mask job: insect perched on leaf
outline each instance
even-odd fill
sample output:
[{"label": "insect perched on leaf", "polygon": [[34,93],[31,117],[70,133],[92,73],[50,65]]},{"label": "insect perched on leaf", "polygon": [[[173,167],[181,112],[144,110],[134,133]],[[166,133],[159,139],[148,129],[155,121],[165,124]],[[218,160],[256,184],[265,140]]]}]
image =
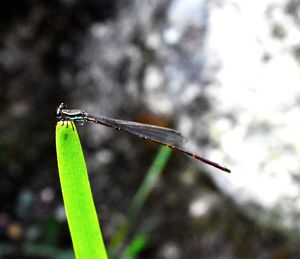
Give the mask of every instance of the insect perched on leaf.
[{"label": "insect perched on leaf", "polygon": [[141,138],[148,139],[156,142],[160,144],[179,151],[196,159],[204,163],[208,164],[217,168],[223,171],[230,173],[229,169],[214,162],[200,156],[180,147],[186,140],[181,133],[169,128],[129,121],[114,119],[102,116],[95,116],[88,113],[82,110],[74,109],[67,109],[67,106],[62,102],[57,109],[56,116],[58,120],[65,121],[69,121],[77,123],[83,124],[89,121],[95,123],[110,127],[127,133],[132,134]]}]

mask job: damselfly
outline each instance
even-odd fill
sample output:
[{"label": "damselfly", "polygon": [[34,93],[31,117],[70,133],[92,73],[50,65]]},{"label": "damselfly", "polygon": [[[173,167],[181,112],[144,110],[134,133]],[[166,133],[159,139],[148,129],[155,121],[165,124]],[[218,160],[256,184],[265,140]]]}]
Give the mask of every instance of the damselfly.
[{"label": "damselfly", "polygon": [[182,136],[182,134],[172,129],[141,123],[122,120],[114,119],[102,116],[95,116],[88,113],[82,110],[74,109],[67,109],[67,106],[62,102],[57,109],[56,114],[57,119],[63,121],[69,121],[77,123],[83,124],[89,121],[95,123],[104,125],[127,133],[132,134],[141,138],[148,139],[153,141],[184,153],[200,161],[215,167],[226,172],[230,173],[229,169],[216,163],[191,152],[180,147],[186,140],[186,138]]}]

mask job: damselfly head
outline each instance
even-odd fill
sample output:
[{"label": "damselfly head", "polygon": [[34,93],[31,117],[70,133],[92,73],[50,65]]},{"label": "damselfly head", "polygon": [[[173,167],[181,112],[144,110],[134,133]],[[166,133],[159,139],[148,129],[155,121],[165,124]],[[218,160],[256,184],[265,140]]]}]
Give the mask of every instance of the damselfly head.
[{"label": "damselfly head", "polygon": [[56,118],[59,120],[61,120],[63,116],[62,111],[62,110],[66,108],[66,105],[63,103],[61,103],[58,107],[56,111]]}]

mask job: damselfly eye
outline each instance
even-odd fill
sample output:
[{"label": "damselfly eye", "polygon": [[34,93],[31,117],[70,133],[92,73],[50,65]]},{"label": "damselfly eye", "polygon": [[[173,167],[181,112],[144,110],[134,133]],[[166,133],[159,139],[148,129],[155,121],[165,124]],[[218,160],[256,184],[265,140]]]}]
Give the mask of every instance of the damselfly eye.
[{"label": "damselfly eye", "polygon": [[56,117],[59,121],[62,117],[61,109],[59,108],[57,108],[56,113]]},{"label": "damselfly eye", "polygon": [[62,119],[63,115],[62,114],[62,109],[63,109],[67,106],[63,103],[61,103],[57,109],[56,112],[56,117],[58,120]]}]

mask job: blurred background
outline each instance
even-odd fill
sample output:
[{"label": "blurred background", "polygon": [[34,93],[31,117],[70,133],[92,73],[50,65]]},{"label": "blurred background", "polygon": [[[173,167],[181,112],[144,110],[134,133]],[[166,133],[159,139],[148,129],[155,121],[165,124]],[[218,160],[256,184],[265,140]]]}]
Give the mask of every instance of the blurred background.
[{"label": "blurred background", "polygon": [[[172,156],[130,230],[132,236],[142,228],[147,230],[147,242],[135,258],[299,258],[300,209],[299,164],[300,152],[299,136],[300,128],[300,0],[231,1],[211,0],[115,0],[58,0],[54,1],[18,0],[0,2],[0,175],[0,258],[73,258],[72,247],[62,200],[55,153],[55,110],[62,101],[72,108],[83,109],[93,114],[175,128],[189,138],[185,147],[231,169],[233,174],[227,174],[176,152]],[[126,213],[158,150],[158,145],[100,126],[86,124],[77,128],[82,142],[99,219],[106,244],[110,243],[118,229],[126,220]]]}]

